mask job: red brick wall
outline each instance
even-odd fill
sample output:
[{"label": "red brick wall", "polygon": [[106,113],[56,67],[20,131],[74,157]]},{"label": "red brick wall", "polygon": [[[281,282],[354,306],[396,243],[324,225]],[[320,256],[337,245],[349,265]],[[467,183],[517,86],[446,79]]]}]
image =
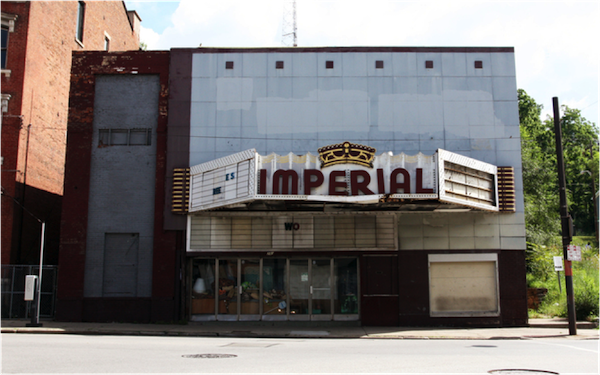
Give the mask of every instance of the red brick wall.
[{"label": "red brick wall", "polygon": [[[2,197],[2,264],[20,262],[22,256],[13,254],[11,258],[9,250],[20,252],[17,236],[31,237],[19,229],[20,219],[15,220],[12,196],[20,200],[24,206],[35,211],[36,206],[43,206],[42,202],[36,202],[34,196],[22,197],[14,188],[14,180],[53,195],[62,195],[63,189],[69,90],[72,52],[83,50],[103,50],[105,33],[110,35],[110,50],[139,50],[139,36],[134,34],[122,1],[86,1],[83,43],[77,43],[75,36],[77,21],[78,1],[34,1],[30,2],[2,2],[2,12],[17,15],[14,32],[10,33],[7,55],[7,67],[11,75],[1,74],[2,93],[11,94],[8,113],[2,115],[2,156],[4,160],[2,167],[2,185],[7,195]],[[15,116],[21,116],[22,126],[15,125]]]},{"label": "red brick wall", "polygon": [[[104,46],[105,31],[111,38],[111,48],[122,50],[138,50],[139,43],[131,28],[122,2],[86,1],[83,41],[82,45],[77,42],[75,36],[77,21],[78,2],[72,2],[32,2],[29,19],[29,30],[22,112],[28,117],[26,124],[31,123],[30,145],[27,163],[27,184],[57,194],[62,194],[69,90],[71,59],[71,51],[82,50],[102,50]],[[19,165],[24,166],[25,160],[25,152],[19,159]],[[26,134],[22,132],[21,141],[24,141]]]},{"label": "red brick wall", "polygon": [[4,74],[0,75],[2,93],[11,95],[8,105],[8,112],[2,114],[1,152],[2,162],[1,182],[3,191],[1,205],[1,264],[11,264],[11,255],[13,227],[13,218],[16,210],[20,212],[13,199],[17,197],[15,186],[15,181],[23,178],[17,171],[17,159],[19,147],[19,139],[23,121],[21,117],[22,88],[23,84],[27,39],[28,19],[30,2],[2,2],[2,12],[19,15],[15,23],[14,32],[9,33],[9,49],[7,55],[6,69],[11,71],[10,75]]},{"label": "red brick wall", "polygon": [[4,117],[2,120],[2,152],[3,158],[1,182],[2,182],[1,220],[2,224],[1,233],[1,264],[11,264],[11,243],[13,227],[13,217],[15,210],[15,203],[13,199],[16,195],[15,183],[16,153],[19,131],[21,124],[21,119],[17,117]]}]

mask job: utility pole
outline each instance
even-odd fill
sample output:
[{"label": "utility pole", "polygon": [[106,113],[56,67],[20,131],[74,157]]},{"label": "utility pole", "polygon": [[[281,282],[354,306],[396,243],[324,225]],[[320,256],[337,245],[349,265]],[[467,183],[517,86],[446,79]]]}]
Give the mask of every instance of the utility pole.
[{"label": "utility pole", "polygon": [[553,103],[555,130],[555,136],[557,159],[557,163],[559,186],[560,209],[561,221],[564,265],[566,292],[567,296],[567,306],[569,326],[569,335],[577,335],[574,298],[572,274],[572,263],[568,257],[567,249],[572,239],[572,220],[568,212],[568,205],[566,195],[566,182],[563,156],[562,135],[560,116],[560,109],[557,97],[553,97]]}]

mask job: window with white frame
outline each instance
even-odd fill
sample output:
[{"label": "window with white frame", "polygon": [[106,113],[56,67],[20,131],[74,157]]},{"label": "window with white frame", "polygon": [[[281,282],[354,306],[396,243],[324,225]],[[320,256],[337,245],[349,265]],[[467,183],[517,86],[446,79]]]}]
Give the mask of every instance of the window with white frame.
[{"label": "window with white frame", "polygon": [[104,35],[104,49],[105,51],[109,51],[110,47],[110,41],[111,39],[109,35],[105,32]]},{"label": "window with white frame", "polygon": [[77,41],[83,43],[84,22],[85,14],[85,4],[83,1],[79,1],[78,4],[77,24],[76,33],[76,37]]},{"label": "window with white frame", "polygon": [[8,42],[9,40],[9,33],[14,32],[14,28],[17,17],[16,15],[7,14],[2,12],[1,15],[1,68],[3,73],[11,73],[7,68]]},{"label": "window with white frame", "polygon": [[8,35],[9,33],[8,28],[3,25],[1,29],[1,69],[5,69],[6,67],[7,48],[8,44]]}]

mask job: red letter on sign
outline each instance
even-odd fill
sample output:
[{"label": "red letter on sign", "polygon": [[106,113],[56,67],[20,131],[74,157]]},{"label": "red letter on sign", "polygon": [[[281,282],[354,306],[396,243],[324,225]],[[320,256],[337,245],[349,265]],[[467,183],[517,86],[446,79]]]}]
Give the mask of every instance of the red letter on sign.
[{"label": "red letter on sign", "polygon": [[[363,170],[353,170],[350,177],[351,183],[351,195],[359,195],[360,190],[366,195],[373,195],[374,193],[367,187],[371,180],[370,176],[368,172]],[[358,177],[362,175],[363,179],[362,182],[358,183]]]},{"label": "red letter on sign", "polygon": [[[403,194],[410,194],[410,176],[407,170],[402,168],[398,168],[393,170],[390,176],[390,194],[396,194],[398,189],[403,189]],[[397,183],[397,175],[401,173],[404,177],[404,181],[401,183]]]},{"label": "red letter on sign", "polygon": [[[280,194],[285,195],[289,194],[289,179],[291,178],[292,181],[291,192],[292,195],[298,195],[298,174],[293,170],[278,170],[274,173],[273,180],[273,194]],[[279,184],[280,178],[284,179],[283,180],[282,186],[282,190],[280,193]]]},{"label": "red letter on sign", "polygon": [[[316,188],[322,185],[323,181],[324,181],[324,177],[321,171],[314,169],[308,169],[304,171],[304,195],[311,195],[311,188]],[[316,176],[316,180],[312,181],[312,176]]]},{"label": "red letter on sign", "polygon": [[422,168],[417,168],[416,173],[417,171],[416,191],[417,194],[422,193],[433,193],[433,189],[426,189],[422,187],[423,183],[423,178],[422,174],[423,174]]},{"label": "red letter on sign", "polygon": [[259,194],[266,194],[267,175],[266,174],[267,171],[265,169],[261,169],[260,171],[259,169]]},{"label": "red letter on sign", "polygon": [[336,177],[345,177],[345,171],[333,171],[330,173],[329,184],[329,195],[348,195],[348,192],[346,190],[342,191],[336,191],[336,188],[341,188],[345,189],[346,187],[346,182],[344,181],[336,181]]},{"label": "red letter on sign", "polygon": [[383,169],[377,169],[378,188],[378,193],[381,194],[385,194],[385,185],[384,178]]}]

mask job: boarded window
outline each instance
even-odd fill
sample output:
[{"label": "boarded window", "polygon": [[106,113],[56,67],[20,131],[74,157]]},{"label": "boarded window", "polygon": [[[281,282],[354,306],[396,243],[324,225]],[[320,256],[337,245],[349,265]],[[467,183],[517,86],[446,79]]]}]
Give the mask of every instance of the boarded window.
[{"label": "boarded window", "polygon": [[135,297],[137,288],[138,253],[139,249],[139,233],[105,233],[104,260],[103,293],[103,297]]},{"label": "boarded window", "polygon": [[98,147],[115,146],[133,146],[138,145],[147,146],[151,145],[152,129],[150,128],[133,128],[131,129],[99,129],[99,138]]},{"label": "boarded window", "polygon": [[[430,255],[429,273],[430,285],[430,311],[432,316],[478,316],[495,315],[499,314],[499,308],[496,261],[489,259],[496,254],[470,254],[455,256],[454,260],[452,255],[437,255],[437,257],[448,259],[432,259],[436,255]],[[472,261],[466,258],[472,256]]]}]

